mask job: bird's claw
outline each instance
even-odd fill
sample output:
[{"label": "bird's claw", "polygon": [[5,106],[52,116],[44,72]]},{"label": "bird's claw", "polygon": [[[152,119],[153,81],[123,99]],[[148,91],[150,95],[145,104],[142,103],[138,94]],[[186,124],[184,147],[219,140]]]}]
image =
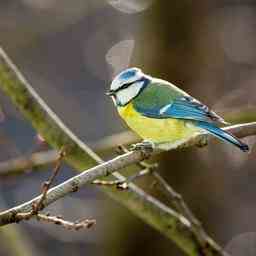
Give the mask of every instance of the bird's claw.
[{"label": "bird's claw", "polygon": [[203,136],[199,141],[197,144],[198,147],[201,148],[207,145],[208,143],[208,137],[207,136]]},{"label": "bird's claw", "polygon": [[151,141],[149,141],[145,140],[145,141],[138,143],[132,145],[130,149],[133,151],[143,151],[147,153],[151,153],[155,148],[155,144]]}]

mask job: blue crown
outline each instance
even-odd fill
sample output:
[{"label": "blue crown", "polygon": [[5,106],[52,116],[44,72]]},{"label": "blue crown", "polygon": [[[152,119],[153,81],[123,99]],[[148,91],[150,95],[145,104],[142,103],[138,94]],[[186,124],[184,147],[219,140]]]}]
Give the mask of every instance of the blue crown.
[{"label": "blue crown", "polygon": [[136,74],[139,70],[140,69],[134,68],[130,68],[124,71],[120,74],[119,79],[123,80],[127,80],[135,76]]}]

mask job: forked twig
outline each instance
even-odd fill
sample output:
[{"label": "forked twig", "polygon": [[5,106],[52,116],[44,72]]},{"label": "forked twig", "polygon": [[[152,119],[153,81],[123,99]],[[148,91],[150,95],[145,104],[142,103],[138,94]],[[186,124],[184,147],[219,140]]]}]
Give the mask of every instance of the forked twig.
[{"label": "forked twig", "polygon": [[48,191],[53,183],[60,170],[61,164],[62,159],[66,156],[66,150],[64,146],[60,151],[59,154],[58,158],[56,162],[51,175],[48,180],[43,183],[42,186],[42,195],[39,200],[33,203],[31,211],[18,213],[15,216],[17,222],[21,221],[22,220],[28,220],[35,216],[38,221],[42,221],[55,224],[60,225],[65,228],[71,230],[79,230],[83,228],[89,228],[96,224],[96,220],[94,219],[86,219],[80,220],[73,222],[65,220],[64,220],[62,216],[51,216],[49,213],[45,214],[39,213],[40,211],[44,209],[44,202],[47,196]]},{"label": "forked twig", "polygon": [[[97,179],[92,182],[92,184],[100,185],[105,186],[116,186],[116,188],[121,189],[128,189],[128,184],[136,180],[137,179],[145,176],[152,173],[158,166],[158,164],[157,163],[151,164],[149,164],[143,161],[144,162],[141,162],[137,163],[138,166],[143,168],[143,169],[128,177],[122,180],[111,180],[109,181],[105,180],[101,180]],[[120,144],[117,148],[116,152],[120,155],[124,153],[128,153],[129,151],[125,146],[121,145]]]},{"label": "forked twig", "polygon": [[53,183],[60,169],[61,164],[61,160],[65,157],[66,153],[64,147],[60,150],[58,158],[54,166],[54,168],[51,175],[49,179],[42,184],[42,195],[38,201],[33,203],[32,206],[32,210],[28,212],[24,212],[18,213],[16,214],[15,218],[17,218],[17,221],[25,220],[29,220],[31,218],[35,215],[38,215],[39,211],[43,210],[45,208],[44,207],[43,203],[47,195],[47,193],[50,187]]},{"label": "forked twig", "polygon": [[66,156],[66,151],[64,146],[60,151],[59,154],[58,158],[54,167],[52,174],[48,180],[43,183],[42,188],[42,196],[38,202],[34,204],[34,206],[32,210],[32,213],[33,211],[35,215],[36,214],[41,210],[45,207],[44,206],[43,203],[47,195],[47,193],[54,181],[56,177],[59,172],[61,166],[61,162],[64,157]]},{"label": "forked twig", "polygon": [[139,178],[147,175],[151,173],[153,171],[150,169],[144,169],[122,180],[113,180],[109,181],[105,180],[101,180],[97,179],[92,182],[92,184],[106,186],[116,186],[116,188],[121,189],[128,189],[128,184],[134,181]]}]

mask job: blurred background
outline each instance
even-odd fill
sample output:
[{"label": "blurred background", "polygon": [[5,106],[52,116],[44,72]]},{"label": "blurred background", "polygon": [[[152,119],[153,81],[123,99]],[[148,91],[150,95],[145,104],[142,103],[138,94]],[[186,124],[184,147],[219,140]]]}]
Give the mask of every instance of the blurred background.
[{"label": "blurred background", "polygon": [[[234,123],[246,122],[256,120],[256,49],[256,6],[254,1],[244,0],[222,1],[200,0],[195,1],[185,0],[75,0],[1,0],[0,5],[0,43],[43,99],[80,138],[93,147],[98,144],[108,136],[126,131],[126,127],[118,117],[112,102],[104,95],[114,74],[129,66],[141,67],[146,73],[171,81],[214,109]],[[159,171],[177,191],[183,195],[185,200],[213,238],[235,255],[255,255],[256,231],[256,205],[255,200],[256,188],[254,136],[244,139],[252,148],[250,154],[244,154],[235,148],[221,142],[212,143],[207,147],[200,149],[194,148],[163,154],[158,160],[160,164]],[[44,224],[33,221],[5,227],[0,230],[1,242],[0,255],[76,255],[115,256],[136,255],[184,255],[175,245],[129,212],[124,208],[107,197],[96,188],[91,186],[59,201],[48,208],[51,213],[62,214],[67,219],[87,217],[96,218],[97,224],[93,229],[76,232],[64,230],[57,226]],[[41,150],[36,134],[29,124],[12,105],[7,97],[1,93],[0,161]],[[27,173],[18,177],[1,178],[0,183],[1,194],[0,205],[2,209],[9,207],[31,198],[39,192],[40,184],[51,174],[51,167],[43,171]],[[158,191],[152,191],[150,179],[145,178],[140,184],[168,204],[168,200]],[[73,170],[65,166],[58,177],[58,183],[75,174]],[[113,147],[119,141],[111,141]]]}]

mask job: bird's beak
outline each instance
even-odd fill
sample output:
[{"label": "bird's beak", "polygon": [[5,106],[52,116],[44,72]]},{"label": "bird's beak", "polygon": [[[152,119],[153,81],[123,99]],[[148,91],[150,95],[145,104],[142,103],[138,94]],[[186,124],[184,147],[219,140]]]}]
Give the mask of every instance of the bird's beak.
[{"label": "bird's beak", "polygon": [[112,96],[116,93],[114,91],[110,90],[106,92],[106,95],[108,96]]}]

